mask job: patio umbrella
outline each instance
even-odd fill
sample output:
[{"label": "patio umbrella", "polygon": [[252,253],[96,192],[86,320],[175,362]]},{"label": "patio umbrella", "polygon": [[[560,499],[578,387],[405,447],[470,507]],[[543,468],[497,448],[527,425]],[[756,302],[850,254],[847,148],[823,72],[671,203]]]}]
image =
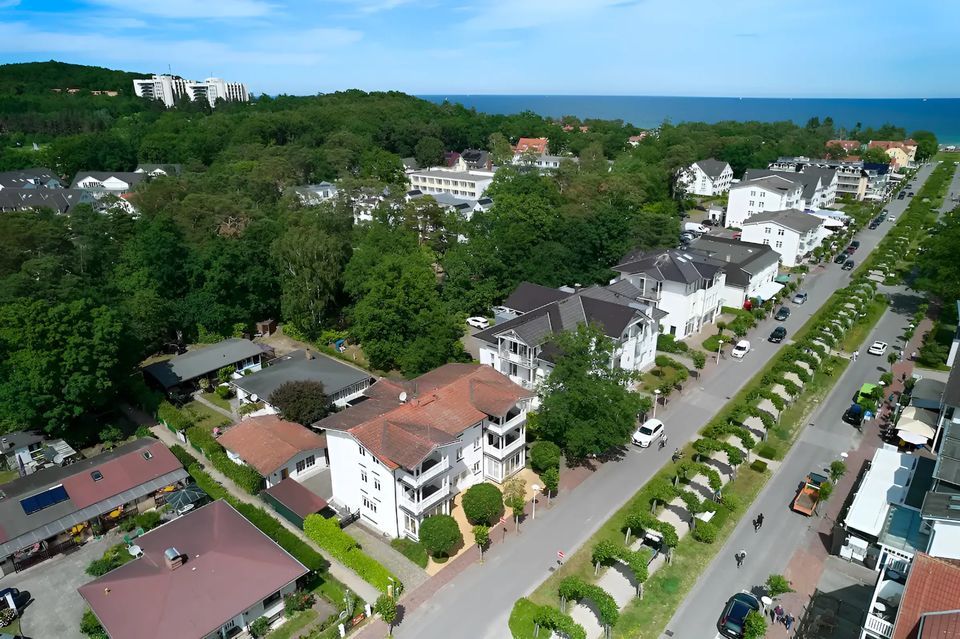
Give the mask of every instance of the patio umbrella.
[{"label": "patio umbrella", "polygon": [[898,435],[903,441],[917,445],[927,444],[928,438],[923,435],[908,431],[902,430],[898,430]]},{"label": "patio umbrella", "polygon": [[175,511],[201,500],[209,496],[204,491],[195,484],[191,484],[181,489],[168,494],[165,502]]},{"label": "patio umbrella", "polygon": [[928,423],[929,418],[925,414],[920,412],[914,407],[910,406],[904,410],[897,425],[899,430],[913,433],[924,436],[927,439],[932,439],[935,435],[934,426]]}]

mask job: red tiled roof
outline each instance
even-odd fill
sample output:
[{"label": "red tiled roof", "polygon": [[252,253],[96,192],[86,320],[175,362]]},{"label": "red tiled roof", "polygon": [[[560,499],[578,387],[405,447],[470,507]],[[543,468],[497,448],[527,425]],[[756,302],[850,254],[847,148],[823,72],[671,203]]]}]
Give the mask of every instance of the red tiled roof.
[{"label": "red tiled roof", "polygon": [[[178,460],[162,442],[157,441],[145,447],[137,449],[96,466],[92,466],[84,472],[63,478],[62,483],[77,510],[81,509],[150,481],[182,467]],[[94,472],[99,472],[103,477],[96,481],[92,478]],[[145,458],[145,453],[151,454],[149,459]]]},{"label": "red tiled roof", "polygon": [[548,138],[527,138],[521,137],[516,145],[515,150],[520,153],[530,150],[541,154],[545,154],[548,146]]},{"label": "red tiled roof", "polygon": [[[533,393],[524,389],[490,367],[473,364],[448,364],[423,375],[407,384],[409,400],[386,411],[377,410],[369,420],[356,424],[343,424],[339,429],[348,431],[381,461],[390,468],[414,466],[424,459],[435,446],[451,442],[464,431],[489,415],[503,416],[522,399],[532,397]],[[363,411],[365,401],[356,406]],[[349,408],[340,414],[348,413],[355,409]]]},{"label": "red tiled roof", "polygon": [[229,428],[218,440],[223,447],[234,453],[264,476],[270,475],[299,453],[326,447],[326,441],[324,437],[299,424],[283,420],[275,415],[265,415],[245,420]]},{"label": "red tiled roof", "polygon": [[931,613],[924,616],[922,622],[922,632],[917,639],[956,639],[960,638],[960,611],[951,611],[953,612]]},{"label": "red tiled roof", "polygon": [[868,148],[879,148],[884,150],[888,150],[894,148],[905,149],[906,145],[905,142],[896,141],[871,140],[868,145]]},{"label": "red tiled roof", "polygon": [[917,553],[912,563],[897,617],[892,639],[918,639],[918,626],[920,618],[924,613],[956,610],[960,605],[960,562],[932,557],[923,553]]},{"label": "red tiled roof", "polygon": [[309,515],[319,512],[328,506],[327,501],[314,493],[292,478],[288,477],[263,492],[270,495],[300,517],[305,518]]},{"label": "red tiled roof", "polygon": [[[142,535],[136,542],[143,552],[143,556],[77,589],[112,639],[199,639],[219,629],[221,625],[308,572],[303,566],[224,501],[216,501]],[[164,551],[173,547],[187,557],[182,566],[171,571],[165,564]]]},{"label": "red tiled roof", "polygon": [[827,147],[831,146],[838,145],[848,151],[855,149],[859,149],[862,145],[861,141],[855,140],[842,140],[836,139],[834,140],[829,140],[826,144]]}]

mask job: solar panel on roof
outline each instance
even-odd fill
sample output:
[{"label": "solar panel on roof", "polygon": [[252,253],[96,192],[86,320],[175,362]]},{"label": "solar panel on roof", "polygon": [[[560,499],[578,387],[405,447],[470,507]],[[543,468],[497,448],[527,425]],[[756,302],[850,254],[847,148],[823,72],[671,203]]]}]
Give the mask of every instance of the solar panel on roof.
[{"label": "solar panel on roof", "polygon": [[62,484],[42,492],[20,500],[21,505],[26,515],[30,515],[44,509],[63,502],[70,498]]}]

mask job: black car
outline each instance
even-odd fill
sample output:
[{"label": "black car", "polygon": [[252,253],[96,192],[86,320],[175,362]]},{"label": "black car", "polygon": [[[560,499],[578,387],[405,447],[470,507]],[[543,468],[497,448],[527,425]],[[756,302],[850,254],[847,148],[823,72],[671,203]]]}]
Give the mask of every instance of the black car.
[{"label": "black car", "polygon": [[907,193],[908,197],[914,197],[915,193],[912,191],[911,190],[908,194]]},{"label": "black car", "polygon": [[905,192],[901,192],[897,195],[899,196],[896,198],[901,200],[905,198],[906,194]]},{"label": "black car", "polygon": [[778,321],[785,321],[789,317],[791,312],[789,308],[785,306],[781,306],[774,317]]},{"label": "black car", "polygon": [[22,591],[17,588],[7,588],[0,590],[0,609],[9,607],[7,596],[8,594],[13,601],[15,609],[18,613],[30,602],[31,596],[28,591]]},{"label": "black car", "polygon": [[787,330],[782,326],[777,326],[772,332],[769,337],[769,341],[773,343],[781,343],[786,336]]},{"label": "black car", "polygon": [[745,592],[740,592],[731,597],[728,601],[718,624],[718,629],[723,636],[738,639],[743,638],[745,620],[750,611],[760,611],[760,602],[752,594]]},{"label": "black car", "polygon": [[855,264],[853,260],[846,260],[842,267],[842,270],[848,270],[848,271],[853,269]]},{"label": "black car", "polygon": [[869,225],[868,229],[873,230],[874,230],[878,228],[880,224],[876,221],[872,221]]},{"label": "black car", "polygon": [[839,264],[843,264],[847,259],[847,254],[844,252],[839,254],[833,259],[834,263]]}]

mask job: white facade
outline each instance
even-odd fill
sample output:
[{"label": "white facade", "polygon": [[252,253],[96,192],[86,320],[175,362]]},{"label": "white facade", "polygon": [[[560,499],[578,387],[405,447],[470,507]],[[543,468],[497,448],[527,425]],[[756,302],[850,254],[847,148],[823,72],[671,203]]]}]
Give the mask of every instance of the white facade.
[{"label": "white facade", "polygon": [[488,417],[464,430],[454,443],[437,447],[414,469],[390,469],[347,431],[327,430],[326,435],[329,454],[333,499],[353,512],[358,511],[364,522],[390,536],[417,538],[420,524],[425,517],[437,514],[449,514],[454,495],[482,481],[503,482],[525,466],[525,426],[529,400],[523,400],[503,419]]},{"label": "white facade", "polygon": [[103,178],[95,176],[87,176],[78,181],[75,186],[78,188],[86,190],[104,191],[116,194],[121,194],[129,192],[133,190],[134,184],[115,176]]},{"label": "white facade", "polygon": [[519,166],[535,167],[542,173],[547,173],[557,171],[560,167],[562,162],[566,160],[574,162],[578,162],[578,158],[549,155],[548,154],[536,155],[529,152],[523,153],[516,153],[512,160],[512,164]]},{"label": "white facade", "polygon": [[194,100],[206,100],[212,108],[218,98],[227,101],[236,101],[249,102],[249,93],[244,83],[231,83],[219,78],[208,78],[201,82],[186,80],[180,77],[165,74],[155,75],[149,79],[133,80],[134,90],[136,96],[161,101],[168,108],[173,107],[178,99],[187,98]]},{"label": "white facade", "polygon": [[726,217],[726,227],[742,228],[747,219],[756,214],[761,213],[791,209],[802,208],[802,185],[783,178],[775,177],[767,177],[756,180],[739,183],[730,189]]},{"label": "white facade", "polygon": [[822,232],[823,224],[806,232],[800,232],[773,220],[760,222],[746,222],[742,227],[742,234],[741,239],[745,241],[766,244],[770,246],[781,255],[781,261],[784,266],[792,267],[801,263],[806,255],[813,251],[821,243],[825,236]]},{"label": "white facade", "polygon": [[722,306],[742,309],[747,299],[760,298],[767,299],[766,290],[775,280],[779,273],[779,264],[772,263],[756,273],[752,274],[746,287],[737,286],[725,281],[722,293]]},{"label": "white facade", "polygon": [[[646,285],[648,289],[658,284],[656,305],[659,310],[667,312],[667,316],[660,320],[660,332],[672,335],[679,339],[684,339],[692,334],[699,332],[704,326],[714,322],[723,304],[723,294],[726,278],[724,271],[718,271],[712,279],[685,284],[681,282],[667,281],[656,283],[649,279]],[[639,288],[644,285],[640,280],[644,279],[644,274],[626,274],[622,277]]]},{"label": "white facade", "polygon": [[[299,482],[315,474],[327,466],[324,449],[314,449],[307,451],[302,451],[273,472],[268,475],[264,475],[265,487],[270,488],[289,476]],[[225,449],[229,459],[240,465],[247,465],[241,457],[229,449]]]},{"label": "white facade", "polygon": [[706,196],[714,196],[723,194],[730,189],[733,177],[733,171],[728,163],[717,176],[708,175],[697,162],[680,171],[678,181],[684,188],[687,194]]},{"label": "white facade", "polygon": [[418,190],[425,194],[445,193],[469,200],[475,200],[480,199],[492,182],[495,173],[488,171],[456,171],[440,168],[432,168],[426,170],[416,171],[409,173],[410,190]]},{"label": "white facade", "polygon": [[260,617],[265,617],[272,623],[280,618],[284,612],[284,597],[296,591],[296,582],[291,582],[265,599],[256,603],[246,610],[239,613],[232,619],[227,622],[216,631],[205,636],[204,639],[221,639],[228,636],[232,636],[238,629],[242,631],[248,629],[250,624]]}]

